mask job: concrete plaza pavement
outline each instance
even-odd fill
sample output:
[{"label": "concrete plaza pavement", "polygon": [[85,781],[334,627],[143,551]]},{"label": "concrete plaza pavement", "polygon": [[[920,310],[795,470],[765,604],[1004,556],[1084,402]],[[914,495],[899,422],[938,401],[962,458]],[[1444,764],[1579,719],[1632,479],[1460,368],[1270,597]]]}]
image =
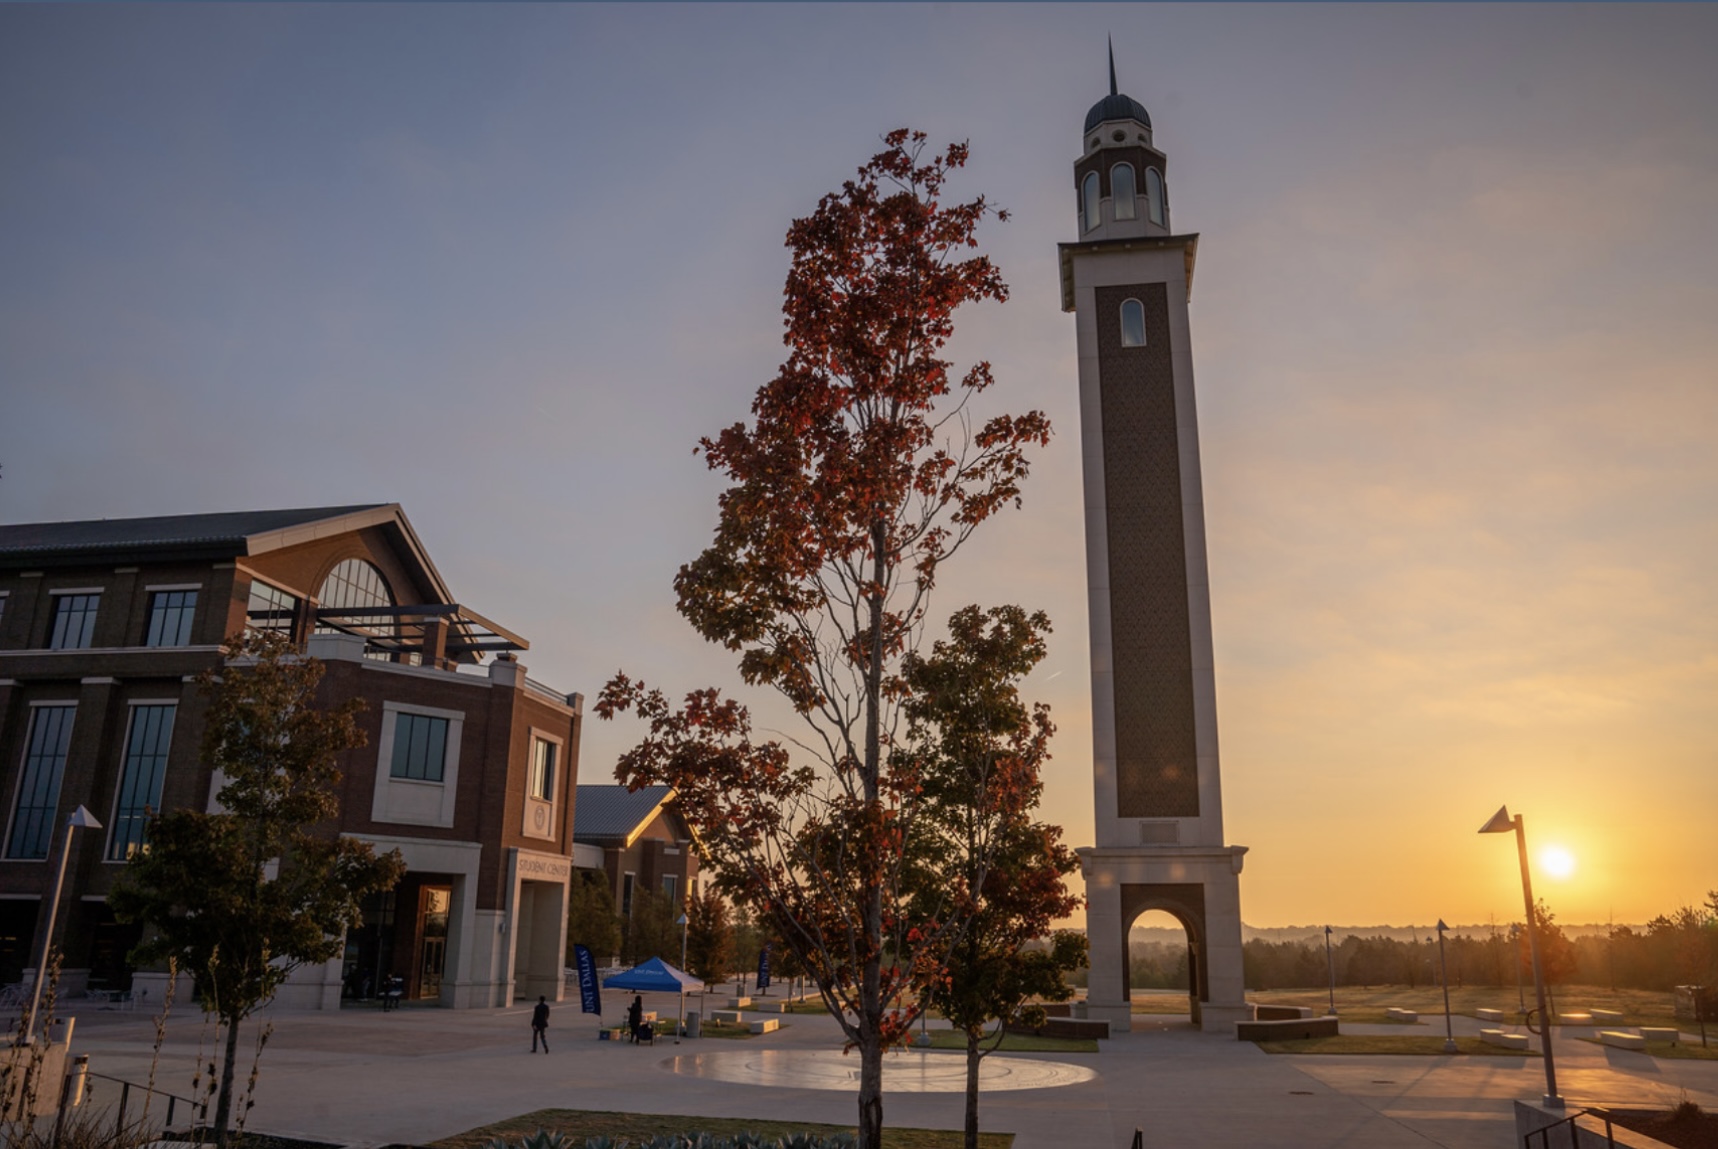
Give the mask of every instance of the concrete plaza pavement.
[{"label": "concrete plaza pavement", "polygon": [[[530,1054],[529,1007],[464,1011],[418,1008],[307,1013],[274,1011],[249,1128],[351,1145],[422,1144],[526,1112],[549,1107],[840,1123],[855,1119],[852,1092],[736,1084],[689,1073],[697,1057],[744,1056],[755,1050],[826,1050],[840,1047],[839,1028],[826,1016],[789,1015],[778,1033],[742,1040],[706,1038],[644,1046],[597,1040],[598,1020],[578,1013],[576,999],[554,1007],[550,1055]],[[1503,1056],[1273,1056],[1232,1038],[1194,1031],[1184,1018],[1141,1015],[1130,1032],[1102,1043],[1098,1054],[998,1054],[1089,1066],[1097,1076],[1074,1085],[983,1094],[981,1128],[1016,1133],[1015,1149],[1128,1146],[1138,1126],[1148,1147],[1428,1147],[1507,1149],[1514,1144],[1512,1101],[1537,1099],[1545,1085],[1540,1059]],[[1571,1039],[1584,1030],[1566,1030],[1556,1045],[1559,1086],[1572,1104],[1670,1105],[1685,1094],[1705,1107],[1718,1109],[1718,1061],[1660,1060]],[[79,1012],[72,1052],[89,1054],[93,1072],[140,1082],[148,1075],[155,1032],[150,1016],[89,1008]],[[171,1017],[156,1076],[158,1087],[187,1095],[201,1042],[204,1065],[212,1055],[213,1031],[193,1008]],[[885,1121],[892,1126],[960,1128],[963,1118],[962,1094],[892,1092],[885,1095]],[[1442,1033],[1442,1017],[1417,1027],[1344,1025],[1344,1032]],[[248,1072],[258,1024],[247,1023],[240,1036],[240,1078]],[[603,1003],[609,1021],[622,1017],[626,998],[611,992]],[[646,995],[647,1007],[674,1014],[674,998]],[[98,1081],[96,1104],[111,1103],[118,1087]],[[1456,1018],[1456,1033],[1477,1033],[1478,1022]]]}]

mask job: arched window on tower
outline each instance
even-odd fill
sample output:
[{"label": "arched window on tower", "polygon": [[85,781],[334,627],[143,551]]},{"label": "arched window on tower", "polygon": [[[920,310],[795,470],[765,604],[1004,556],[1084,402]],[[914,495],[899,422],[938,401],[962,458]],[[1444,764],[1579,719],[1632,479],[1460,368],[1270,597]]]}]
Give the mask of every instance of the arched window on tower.
[{"label": "arched window on tower", "polygon": [[1111,174],[1112,199],[1114,216],[1117,220],[1131,220],[1137,217],[1135,172],[1130,163],[1118,163],[1112,167]]},{"label": "arched window on tower", "polygon": [[1146,332],[1143,305],[1139,299],[1129,298],[1122,302],[1120,310],[1120,325],[1121,343],[1123,347],[1142,347],[1146,345]]},{"label": "arched window on tower", "polygon": [[1082,181],[1082,231],[1088,231],[1097,227],[1101,221],[1101,209],[1099,179],[1097,172],[1089,172]]},{"label": "arched window on tower", "polygon": [[1146,172],[1146,189],[1148,216],[1151,222],[1160,225],[1165,225],[1165,206],[1164,187],[1161,175],[1155,167],[1147,167]]}]

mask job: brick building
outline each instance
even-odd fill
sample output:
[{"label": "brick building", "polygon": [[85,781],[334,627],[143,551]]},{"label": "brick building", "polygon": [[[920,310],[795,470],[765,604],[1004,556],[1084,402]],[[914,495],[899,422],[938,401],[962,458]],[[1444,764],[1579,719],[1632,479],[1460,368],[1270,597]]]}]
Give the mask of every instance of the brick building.
[{"label": "brick building", "polygon": [[6,804],[0,851],[0,978],[15,982],[32,962],[67,813],[83,804],[104,824],[74,839],[57,932],[66,960],[61,992],[79,993],[84,983],[118,990],[161,975],[131,970],[124,959],[139,933],[113,919],[104,898],[128,856],[142,844],[147,809],[211,806],[218,786],[199,758],[204,706],[193,678],[219,661],[222,638],[249,627],[280,630],[327,664],[320,701],[362,698],[367,746],[343,754],[340,832],[401,853],[409,870],[395,890],[373,899],[340,960],[298,974],[279,996],[282,1005],[324,1008],[373,993],[390,974],[404,978],[408,997],[460,1008],[501,1005],[520,997],[561,996],[582,699],[530,680],[518,658],[528,643],[455,601],[397,503],[362,506],[0,526],[0,800]]},{"label": "brick building", "polygon": [[[675,790],[667,785],[650,786],[631,792],[623,785],[578,785],[574,836],[581,850],[580,867],[604,870],[617,908],[622,917],[631,917],[634,895],[643,889],[660,890],[680,909],[699,872],[692,832],[674,803]],[[583,850],[601,851],[600,859],[585,860]]]}]

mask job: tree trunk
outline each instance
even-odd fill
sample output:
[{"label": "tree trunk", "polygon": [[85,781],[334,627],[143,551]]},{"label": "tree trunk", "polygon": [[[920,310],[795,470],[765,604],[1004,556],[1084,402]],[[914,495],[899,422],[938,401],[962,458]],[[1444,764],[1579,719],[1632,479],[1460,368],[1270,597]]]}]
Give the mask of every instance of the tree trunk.
[{"label": "tree trunk", "polygon": [[236,1068],[236,1055],[239,1018],[228,1018],[226,1022],[227,1028],[222,1071],[214,1121],[216,1149],[227,1149],[229,1142],[229,1129],[231,1118],[231,1104]]},{"label": "tree trunk", "polygon": [[967,1045],[964,1149],[978,1149],[979,1141],[978,1113],[979,1109],[979,1073],[982,1056],[980,1052],[980,1034],[972,1030],[966,1032]]},{"label": "tree trunk", "polygon": [[[882,870],[871,873],[862,913],[864,959],[861,967],[859,1046],[861,1068],[858,1107],[859,1149],[881,1149],[882,1121],[882,1031],[883,1009],[881,982],[883,905]],[[866,669],[865,738],[861,775],[866,801],[874,808],[879,801],[881,754],[880,740],[884,602],[881,592],[871,594],[868,604],[871,628],[869,664]],[[884,586],[886,571],[885,559],[886,527],[880,519],[872,523],[873,571],[877,586]],[[867,863],[881,867],[886,864],[880,857]]]}]

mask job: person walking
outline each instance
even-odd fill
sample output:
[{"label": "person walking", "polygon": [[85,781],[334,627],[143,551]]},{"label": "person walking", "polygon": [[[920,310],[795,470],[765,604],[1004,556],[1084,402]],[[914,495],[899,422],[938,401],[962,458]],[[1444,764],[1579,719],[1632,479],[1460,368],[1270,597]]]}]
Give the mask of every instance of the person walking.
[{"label": "person walking", "polygon": [[537,1004],[533,1010],[531,1021],[532,1035],[532,1053],[536,1052],[540,1040],[543,1053],[548,1054],[547,1037],[546,1032],[549,1020],[550,1010],[545,996],[540,996]]},{"label": "person walking", "polygon": [[635,995],[633,1003],[628,1007],[627,1016],[630,1039],[633,1043],[638,1043],[640,1030],[643,1022],[643,1008],[641,995]]}]

